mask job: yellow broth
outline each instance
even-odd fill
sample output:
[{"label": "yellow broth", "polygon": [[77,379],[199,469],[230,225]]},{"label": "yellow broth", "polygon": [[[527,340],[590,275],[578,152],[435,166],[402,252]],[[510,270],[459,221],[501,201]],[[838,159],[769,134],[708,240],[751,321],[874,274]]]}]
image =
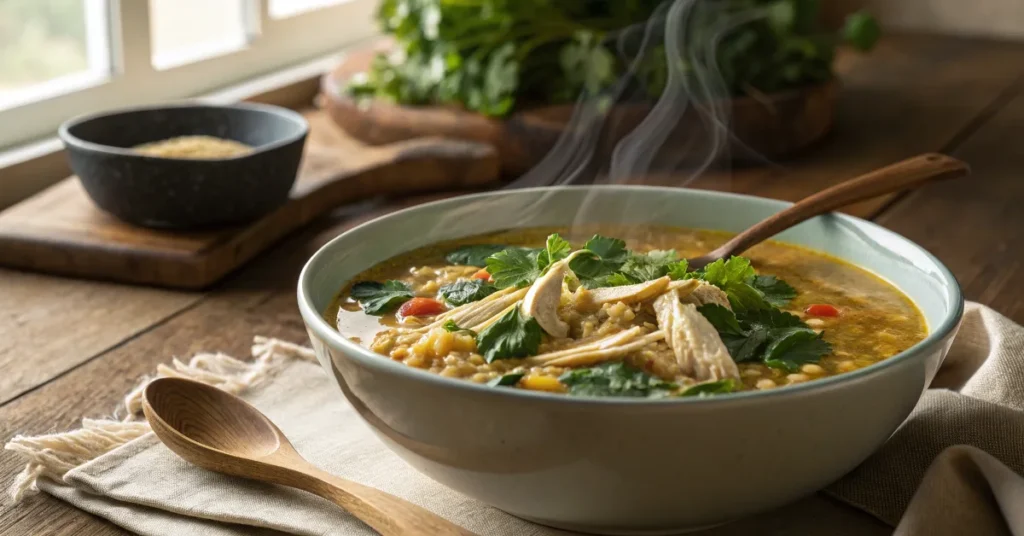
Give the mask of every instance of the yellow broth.
[{"label": "yellow broth", "polygon": [[[798,316],[816,330],[824,332],[824,339],[832,345],[833,353],[795,372],[775,369],[756,362],[738,363],[743,386],[747,389],[765,389],[817,379],[863,368],[902,352],[923,339],[928,334],[923,317],[913,303],[895,287],[871,273],[833,257],[806,248],[778,242],[766,242],[745,253],[759,274],[777,276],[795,288],[798,294],[783,310]],[[442,284],[470,277],[478,268],[449,266],[444,259],[445,254],[463,245],[492,243],[542,248],[547,235],[556,231],[578,248],[595,233],[625,239],[628,249],[639,252],[661,249],[675,249],[682,258],[694,257],[713,249],[732,236],[725,232],[653,226],[626,226],[603,225],[570,229],[552,228],[517,230],[436,244],[400,255],[359,274],[353,281],[401,280],[412,286],[417,296],[436,297],[437,289]],[[347,283],[324,315],[325,319],[353,341],[371,347],[376,336],[400,324],[394,313],[379,317],[364,314],[357,303],[349,297]],[[483,382],[510,371],[523,371],[521,360],[512,359],[486,364],[471,352],[463,352],[462,362],[442,358],[432,363],[417,362],[413,365],[444,375]],[[806,315],[805,311],[810,304],[829,304],[840,309],[840,316],[831,318]],[[566,369],[534,367],[526,373],[556,377]],[[391,358],[412,364],[405,356],[392,353]]]}]

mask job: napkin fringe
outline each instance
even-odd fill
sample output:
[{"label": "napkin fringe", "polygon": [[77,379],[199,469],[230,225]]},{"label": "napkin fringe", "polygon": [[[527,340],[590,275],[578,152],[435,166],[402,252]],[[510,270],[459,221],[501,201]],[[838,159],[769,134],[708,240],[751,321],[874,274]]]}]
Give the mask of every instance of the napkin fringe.
[{"label": "napkin fringe", "polygon": [[[155,378],[174,377],[189,379],[211,385],[233,394],[239,394],[266,381],[293,359],[316,360],[312,349],[277,339],[256,336],[251,350],[253,360],[243,361],[222,353],[199,353],[185,363],[175,358],[169,364],[159,364],[155,375],[145,377],[124,398],[123,405],[115,410],[113,419],[82,419],[82,428],[65,432],[38,436],[15,436],[4,447],[26,460],[26,467],[16,477],[10,488],[10,496],[15,503],[38,492],[37,479],[61,480],[67,472],[150,432],[149,423],[138,418],[142,412],[142,395],[147,384]],[[124,412],[124,418],[116,419],[119,412]]]}]

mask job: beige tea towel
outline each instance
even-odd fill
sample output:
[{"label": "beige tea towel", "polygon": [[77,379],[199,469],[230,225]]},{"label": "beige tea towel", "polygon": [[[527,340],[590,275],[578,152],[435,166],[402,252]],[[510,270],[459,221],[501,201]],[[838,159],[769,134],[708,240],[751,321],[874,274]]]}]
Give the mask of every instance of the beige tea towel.
[{"label": "beige tea towel", "polygon": [[[786,534],[859,535],[896,533],[901,535],[1024,534],[1024,408],[1024,329],[985,307],[971,304],[960,332],[933,389],[926,394],[911,417],[877,454],[825,492],[780,509],[707,531],[705,535]],[[331,503],[301,492],[219,475],[190,466],[161,445],[144,422],[87,419],[80,430],[50,436],[13,438],[6,447],[22,455],[29,463],[12,488],[19,498],[39,489],[135,532],[150,535],[185,534],[225,536],[247,534],[354,535],[373,532]],[[482,535],[553,535],[566,533],[522,521],[441,486],[416,472],[383,446],[320,370],[309,349],[277,340],[257,339],[250,362],[219,354],[204,354],[160,368],[158,374],[194,378],[240,394],[271,417],[310,461],[331,472],[406,498]],[[125,398],[128,414],[138,416],[139,390]]]}]

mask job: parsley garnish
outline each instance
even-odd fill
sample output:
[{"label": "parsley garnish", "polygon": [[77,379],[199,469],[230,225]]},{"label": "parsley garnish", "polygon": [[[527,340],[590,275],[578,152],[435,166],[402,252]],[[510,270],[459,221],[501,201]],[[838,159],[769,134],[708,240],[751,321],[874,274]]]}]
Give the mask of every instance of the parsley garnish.
[{"label": "parsley garnish", "polygon": [[597,284],[600,279],[608,277],[617,271],[629,257],[630,253],[626,248],[626,244],[623,240],[595,235],[584,244],[584,252],[578,255],[570,261],[569,267],[587,288],[593,288],[601,285]]},{"label": "parsley garnish", "polygon": [[448,303],[454,306],[458,306],[477,301],[488,296],[496,291],[496,287],[480,279],[474,279],[472,280],[462,280],[443,286],[439,289],[440,296]]},{"label": "parsley garnish", "polygon": [[567,257],[571,251],[571,245],[559,235],[557,233],[549,235],[546,241],[546,247],[538,253],[537,260],[537,266],[542,271],[552,264]]},{"label": "parsley garnish", "polygon": [[794,288],[784,281],[770,275],[757,275],[753,281],[752,286],[762,292],[767,302],[776,307],[782,307],[786,305],[796,296],[797,292]]},{"label": "parsley garnish", "polygon": [[748,259],[741,257],[732,257],[726,261],[720,259],[706,266],[703,271],[696,273],[699,277],[725,291],[734,310],[741,313],[763,309],[770,309],[771,305],[763,292],[753,286],[756,274]]},{"label": "parsley garnish", "polygon": [[713,396],[719,394],[724,394],[734,392],[740,389],[740,383],[733,379],[729,378],[727,379],[707,382],[691,386],[683,391],[679,396],[686,397],[695,396],[702,397]]},{"label": "parsley garnish", "polygon": [[350,293],[351,297],[357,300],[366,314],[379,316],[388,313],[413,297],[411,289],[405,282],[390,280],[383,283],[370,281],[358,282],[352,285]]},{"label": "parsley garnish", "polygon": [[697,308],[716,329],[735,362],[760,361],[768,366],[795,372],[802,364],[816,362],[823,356],[831,353],[831,345],[796,316],[773,308],[759,310],[739,315],[718,304],[707,304]]},{"label": "parsley garnish", "polygon": [[447,254],[445,258],[448,263],[456,265],[462,265],[482,267],[486,266],[486,259],[492,255],[508,248],[510,246],[495,244],[481,244],[479,245],[470,245],[459,248]]},{"label": "parsley garnish", "polygon": [[536,320],[523,314],[519,307],[515,307],[495,322],[479,333],[477,340],[478,349],[488,363],[501,359],[516,358],[521,358],[536,354],[541,341],[542,330]]},{"label": "parsley garnish", "polygon": [[568,387],[570,395],[599,397],[608,396],[641,397],[653,398],[666,396],[679,387],[674,383],[668,382],[622,362],[611,362],[588,368],[571,370],[559,377],[559,381]]},{"label": "parsley garnish", "polygon": [[499,289],[511,287],[525,287],[532,283],[541,274],[541,270],[538,266],[538,257],[540,253],[538,250],[527,250],[519,248],[509,248],[494,254],[487,258],[486,263],[487,270],[493,280],[494,286]]}]

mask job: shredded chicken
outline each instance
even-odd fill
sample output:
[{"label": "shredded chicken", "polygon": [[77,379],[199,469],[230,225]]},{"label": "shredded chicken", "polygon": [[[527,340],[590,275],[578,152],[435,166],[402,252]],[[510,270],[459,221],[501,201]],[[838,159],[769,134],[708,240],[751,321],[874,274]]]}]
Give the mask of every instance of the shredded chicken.
[{"label": "shredded chicken", "polygon": [[566,275],[569,271],[567,260],[562,260],[551,265],[546,273],[533,283],[523,299],[522,309],[525,314],[534,318],[543,330],[553,337],[560,338],[568,337],[569,325],[558,317],[558,309],[561,299],[563,284]]},{"label": "shredded chicken", "polygon": [[668,290],[675,290],[679,292],[680,300],[684,303],[689,303],[698,306],[713,303],[720,305],[731,310],[731,306],[726,293],[715,285],[700,280],[692,279],[686,279],[672,282],[668,285]]},{"label": "shredded chicken", "polygon": [[654,307],[660,328],[666,341],[674,353],[681,372],[699,381],[718,380],[728,378],[739,379],[739,371],[714,327],[696,308],[693,303],[681,303],[679,290],[669,290],[654,301]]},{"label": "shredded chicken", "polygon": [[568,367],[587,366],[624,357],[631,353],[641,350],[648,345],[663,339],[665,335],[661,331],[651,333],[635,338],[640,332],[638,327],[617,334],[604,339],[600,345],[540,355],[530,358],[528,362],[552,366],[561,366]]},{"label": "shredded chicken", "polygon": [[427,332],[435,328],[443,326],[447,321],[451,320],[461,327],[466,328],[482,323],[506,311],[510,305],[517,303],[526,294],[527,289],[506,288],[498,291],[478,301],[465,304],[448,311],[438,316],[428,325],[409,330],[409,332]]},{"label": "shredded chicken", "polygon": [[671,279],[666,276],[661,278],[637,284],[624,286],[600,288],[587,291],[581,291],[578,298],[578,308],[582,310],[598,310],[602,304],[609,303],[622,302],[628,305],[644,301],[660,294],[669,286]]}]

